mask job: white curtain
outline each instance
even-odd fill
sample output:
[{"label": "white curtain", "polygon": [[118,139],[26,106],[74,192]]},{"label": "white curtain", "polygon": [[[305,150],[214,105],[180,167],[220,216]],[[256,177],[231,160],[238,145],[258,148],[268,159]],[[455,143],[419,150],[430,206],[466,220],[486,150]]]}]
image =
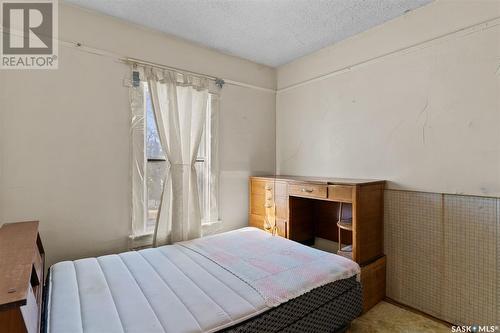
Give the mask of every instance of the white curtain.
[{"label": "white curtain", "polygon": [[206,111],[208,98],[208,80],[206,79],[176,72],[152,68],[146,68],[145,73],[151,95],[154,113],[161,144],[169,163],[169,169],[164,183],[163,192],[161,197],[154,237],[154,245],[174,242],[201,237],[201,219],[195,162],[205,124]]}]

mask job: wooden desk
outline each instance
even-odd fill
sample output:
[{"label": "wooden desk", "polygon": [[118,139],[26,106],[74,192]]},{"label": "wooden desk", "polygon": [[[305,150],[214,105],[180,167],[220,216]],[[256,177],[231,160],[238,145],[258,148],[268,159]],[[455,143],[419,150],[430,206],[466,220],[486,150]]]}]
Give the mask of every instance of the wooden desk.
[{"label": "wooden desk", "polygon": [[26,222],[4,224],[0,229],[0,332],[19,333],[32,333],[39,332],[42,306],[42,293],[44,278],[44,250],[38,232],[38,221]]},{"label": "wooden desk", "polygon": [[[383,253],[383,200],[385,181],[373,180],[284,176],[267,176],[263,177],[249,177],[249,225],[271,232],[270,226],[275,226],[277,235],[312,246],[317,236],[338,243],[340,234],[342,244],[351,245],[352,252],[341,252],[358,263],[362,269],[361,278],[363,286],[364,310],[368,310],[385,297],[385,257]],[[347,222],[340,231],[337,225],[340,216]]]}]

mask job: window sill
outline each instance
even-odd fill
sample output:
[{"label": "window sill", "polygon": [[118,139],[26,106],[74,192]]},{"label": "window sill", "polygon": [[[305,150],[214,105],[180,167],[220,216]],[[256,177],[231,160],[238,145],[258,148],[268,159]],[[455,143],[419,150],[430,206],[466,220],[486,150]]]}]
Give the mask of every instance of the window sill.
[{"label": "window sill", "polygon": [[[133,250],[142,249],[140,248],[150,247],[152,243],[154,231],[149,231],[141,234],[133,235],[129,235],[129,249]],[[201,225],[201,229],[202,237],[218,233],[222,227],[222,220],[214,220],[216,221],[205,222]]]},{"label": "window sill", "polygon": [[206,222],[202,224],[202,237],[205,236],[214,234],[218,233],[221,230],[222,226],[222,220],[216,220],[214,221]]},{"label": "window sill", "polygon": [[129,250],[137,250],[148,247],[151,247],[153,240],[153,236],[154,232],[144,232],[146,233],[135,235],[130,235],[129,238],[129,242],[128,246]]}]

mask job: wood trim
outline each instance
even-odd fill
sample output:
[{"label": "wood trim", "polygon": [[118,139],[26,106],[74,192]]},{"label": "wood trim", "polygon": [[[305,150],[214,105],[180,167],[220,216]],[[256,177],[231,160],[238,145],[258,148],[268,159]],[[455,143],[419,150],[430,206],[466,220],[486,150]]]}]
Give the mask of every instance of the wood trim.
[{"label": "wood trim", "polygon": [[359,263],[358,258],[358,246],[357,246],[359,239],[357,225],[358,227],[358,206],[359,208],[358,199],[358,188],[356,187],[353,191],[352,212],[352,223],[353,227],[352,234],[352,242],[353,240],[352,249],[352,257],[354,261]]},{"label": "wood trim", "polygon": [[383,194],[384,184],[372,184],[374,185],[357,186],[353,206],[353,238],[357,248],[353,254],[355,261],[361,264],[366,264],[380,257],[383,253]]},{"label": "wood trim", "polygon": [[394,305],[406,310],[417,314],[444,325],[450,328],[451,330],[451,327],[455,325],[451,323],[438,318],[431,315],[422,311],[396,301],[391,298],[385,296],[384,301],[386,302]]}]

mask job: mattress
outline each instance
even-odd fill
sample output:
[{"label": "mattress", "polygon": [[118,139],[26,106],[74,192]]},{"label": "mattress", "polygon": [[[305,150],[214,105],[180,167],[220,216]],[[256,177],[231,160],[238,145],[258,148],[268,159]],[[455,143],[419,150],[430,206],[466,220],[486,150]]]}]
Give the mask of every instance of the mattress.
[{"label": "mattress", "polygon": [[[332,317],[330,328],[342,327],[360,313],[361,295],[359,284],[349,268],[343,267],[342,272],[349,271],[349,277],[311,288],[311,284],[295,292],[295,297],[283,298],[283,292],[290,294],[290,289],[263,288],[247,277],[263,275],[246,266],[242,271],[228,265],[227,256],[219,246],[242,236],[238,232],[228,236],[222,235],[199,247],[198,241],[177,244],[151,249],[58,263],[51,267],[48,282],[45,331],[49,333],[81,332],[86,333],[141,332],[214,332],[218,331],[239,332],[265,332],[286,331],[296,325],[327,322],[326,317]],[[201,249],[211,249],[219,245],[216,256],[211,253],[202,253]],[[264,247],[277,240],[261,240],[257,240]],[[284,245],[294,249],[298,244],[287,240]],[[263,325],[277,330],[261,330]],[[283,283],[290,288],[295,287],[293,283]],[[298,251],[287,250],[287,255]],[[248,238],[254,231],[245,234]],[[320,329],[313,332],[324,332]],[[280,298],[279,304],[274,302]]]}]

